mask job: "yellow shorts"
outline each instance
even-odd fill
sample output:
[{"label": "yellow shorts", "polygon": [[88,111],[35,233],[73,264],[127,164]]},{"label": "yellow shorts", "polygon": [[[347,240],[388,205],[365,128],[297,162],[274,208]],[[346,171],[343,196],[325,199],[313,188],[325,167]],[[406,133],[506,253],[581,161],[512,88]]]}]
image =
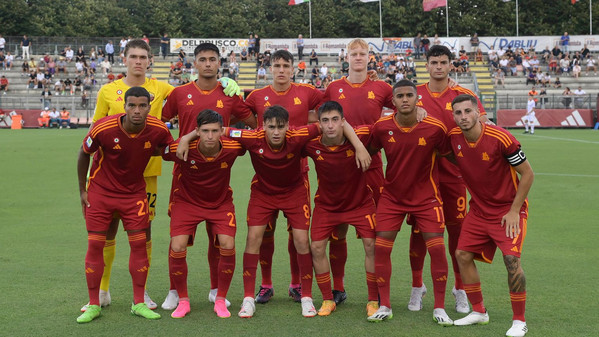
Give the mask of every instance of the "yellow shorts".
[{"label": "yellow shorts", "polygon": [[149,177],[144,177],[144,179],[146,183],[146,192],[148,200],[149,214],[149,220],[151,221],[154,219],[155,215],[155,211],[157,196],[157,176],[153,176]]}]

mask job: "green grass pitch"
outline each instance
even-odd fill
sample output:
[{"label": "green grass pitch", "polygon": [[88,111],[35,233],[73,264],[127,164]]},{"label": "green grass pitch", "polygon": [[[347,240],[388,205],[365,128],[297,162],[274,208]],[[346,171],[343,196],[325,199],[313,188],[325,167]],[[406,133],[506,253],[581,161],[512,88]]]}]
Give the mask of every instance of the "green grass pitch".
[{"label": "green grass pitch", "polygon": [[[427,263],[424,281],[430,290],[421,312],[409,312],[406,307],[411,286],[408,259],[408,231],[404,229],[398,236],[393,253],[392,300],[395,318],[379,324],[367,323],[365,315],[366,291],[361,242],[349,238],[349,258],[346,270],[346,288],[349,300],[328,317],[302,318],[300,306],[287,297],[289,275],[286,232],[279,216],[273,276],[275,296],[267,305],[258,305],[253,319],[239,319],[237,314],[243,294],[241,271],[246,230],[245,219],[252,170],[248,155],[239,159],[233,169],[232,185],[238,220],[236,271],[229,294],[232,318],[218,319],[207,300],[208,286],[208,270],[205,255],[207,242],[202,224],[194,247],[189,248],[189,283],[192,311],[186,318],[179,320],[170,319],[170,312],[157,309],[164,317],[160,320],[151,322],[129,314],[132,293],[128,265],[128,246],[125,233],[121,231],[117,238],[117,253],[111,283],[112,305],[104,309],[100,318],[89,324],[79,325],[75,322],[81,306],[88,301],[83,267],[86,245],[86,234],[79,201],[76,173],[76,156],[86,130],[0,130],[0,309],[0,336],[68,336],[72,335],[141,336],[191,335],[344,336],[503,336],[511,324],[511,310],[504,267],[499,257],[493,265],[479,265],[485,302],[491,317],[489,326],[442,328],[432,322],[432,287]],[[595,314],[599,292],[596,284],[599,279],[597,233],[597,206],[599,202],[599,132],[591,130],[537,130],[536,136],[522,135],[520,130],[514,130],[537,175],[530,196],[529,227],[522,260],[528,283],[527,319],[531,336],[595,336],[599,328]],[[169,220],[166,212],[172,165],[165,162],[159,184],[158,214],[153,224],[153,260],[148,283],[148,292],[157,303],[161,304],[169,288],[167,262]],[[453,281],[452,275],[448,284],[446,312],[454,319],[462,317],[453,310],[454,299],[449,290]],[[315,283],[313,289],[316,308],[320,306],[320,293]],[[313,169],[311,174],[313,193],[316,185]]]}]

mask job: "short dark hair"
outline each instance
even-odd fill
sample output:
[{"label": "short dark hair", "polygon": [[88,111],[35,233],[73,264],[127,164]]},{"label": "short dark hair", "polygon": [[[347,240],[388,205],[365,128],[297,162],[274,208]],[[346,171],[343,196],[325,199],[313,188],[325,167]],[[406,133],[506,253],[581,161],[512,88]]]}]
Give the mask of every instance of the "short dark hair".
[{"label": "short dark hair", "polygon": [[285,124],[289,122],[289,114],[287,110],[283,107],[279,105],[274,105],[265,110],[264,114],[263,115],[263,121],[265,122],[270,120],[274,120],[277,124]]},{"label": "short dark hair", "polygon": [[477,98],[471,95],[467,94],[461,94],[454,98],[451,104],[452,104],[452,109],[455,104],[467,101],[469,101],[473,104],[472,105],[478,108],[478,102]]},{"label": "short dark hair", "polygon": [[203,43],[202,43],[195,48],[194,51],[194,57],[195,57],[200,53],[206,51],[213,51],[218,55],[216,56],[220,57],[220,52],[218,48],[215,44],[207,42]]},{"label": "short dark hair", "polygon": [[209,109],[205,109],[200,112],[197,116],[196,120],[197,122],[197,126],[199,127],[206,124],[217,123],[222,127],[223,125],[223,119],[221,115],[217,112],[213,110]]},{"label": "short dark hair", "polygon": [[124,100],[126,104],[128,97],[146,97],[149,103],[151,102],[151,98],[150,94],[145,88],[137,86],[138,87],[132,87],[128,89],[125,93]]},{"label": "short dark hair", "polygon": [[124,51],[124,56],[126,57],[130,48],[137,48],[146,50],[148,53],[148,57],[151,57],[151,49],[149,45],[144,40],[138,39],[133,39],[126,44]]},{"label": "short dark hair", "polygon": [[318,117],[320,118],[323,113],[331,112],[332,111],[338,111],[343,119],[343,116],[344,118],[343,107],[338,102],[334,101],[326,101],[328,102],[323,103],[318,110]]},{"label": "short dark hair", "polygon": [[440,45],[432,45],[426,54],[426,58],[428,62],[430,57],[436,57],[446,55],[450,61],[453,59],[453,55],[449,49],[448,47]]},{"label": "short dark hair", "polygon": [[393,86],[393,92],[396,88],[405,87],[411,87],[416,91],[417,91],[416,86],[412,81],[405,79],[403,79],[399,81]]},{"label": "short dark hair", "polygon": [[272,54],[271,58],[273,62],[278,60],[281,59],[282,59],[293,64],[294,62],[294,58],[292,54],[289,51],[281,49],[276,51]]}]

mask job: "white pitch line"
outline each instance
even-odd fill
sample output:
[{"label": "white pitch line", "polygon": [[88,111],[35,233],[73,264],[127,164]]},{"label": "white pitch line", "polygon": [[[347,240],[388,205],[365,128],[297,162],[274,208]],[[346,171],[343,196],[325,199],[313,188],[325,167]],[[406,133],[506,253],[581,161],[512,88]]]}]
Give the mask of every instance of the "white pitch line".
[{"label": "white pitch line", "polygon": [[555,140],[559,140],[576,142],[594,144],[599,144],[599,141],[591,141],[576,139],[565,138],[555,137],[546,136],[536,135],[531,135],[527,137],[534,138],[542,138]]},{"label": "white pitch line", "polygon": [[573,177],[582,177],[599,178],[599,175],[595,175],[579,174],[570,174],[552,173],[541,173],[535,172],[535,175],[550,176],[554,176]]}]

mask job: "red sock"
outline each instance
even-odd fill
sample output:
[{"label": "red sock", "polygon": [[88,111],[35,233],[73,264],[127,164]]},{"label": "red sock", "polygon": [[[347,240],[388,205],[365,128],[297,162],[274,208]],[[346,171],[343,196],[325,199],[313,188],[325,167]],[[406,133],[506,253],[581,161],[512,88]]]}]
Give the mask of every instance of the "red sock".
[{"label": "red sock", "polygon": [[288,251],[290,259],[291,284],[300,284],[300,272],[298,262],[297,253],[291,232],[289,232],[288,241]]},{"label": "red sock", "polygon": [[430,266],[434,292],[434,308],[445,308],[445,296],[447,280],[448,266],[444,242],[444,237],[436,237],[426,241],[426,246],[430,256],[431,261]]},{"label": "red sock", "polygon": [[378,288],[376,280],[376,276],[375,273],[366,272],[366,277],[368,292],[368,301],[378,301]]},{"label": "red sock", "polygon": [[465,289],[462,281],[456,256],[455,255],[455,251],[456,251],[461,229],[461,223],[451,223],[445,225],[448,233],[448,243],[449,253],[451,258],[452,264],[455,280],[455,289]]},{"label": "red sock", "polygon": [[99,290],[104,268],[104,262],[103,251],[106,239],[106,234],[92,233],[88,233],[88,247],[85,259],[85,270],[89,296],[90,300],[90,305],[100,305],[99,298]]},{"label": "red sock", "polygon": [[259,254],[244,253],[243,258],[243,273],[244,293],[244,297],[254,297],[256,279],[257,263],[258,265]]},{"label": "red sock", "polygon": [[170,286],[169,290],[176,290],[175,280],[174,282],[173,277],[171,274],[170,269],[170,255],[171,251],[170,246],[169,244],[169,278]]},{"label": "red sock", "polygon": [[129,272],[132,278],[133,290],[134,304],[143,303],[144,301],[144,291],[148,273],[148,263],[146,245],[146,232],[128,232],[128,236],[130,247]]},{"label": "red sock", "polygon": [[318,274],[315,275],[317,283],[318,286],[322,294],[323,300],[332,300],[333,298],[331,284],[331,279],[330,274],[331,273],[327,272],[326,273]]},{"label": "red sock", "polygon": [[311,253],[303,254],[297,254],[297,259],[301,277],[300,276],[300,280],[302,290],[301,291],[302,297],[312,297],[312,279],[313,271],[312,258]]},{"label": "red sock", "polygon": [[333,278],[333,289],[341,291],[344,291],[344,275],[345,267],[347,259],[347,243],[346,239],[337,240],[335,239],[331,239],[329,249],[329,255],[331,270]]},{"label": "red sock", "polygon": [[263,287],[268,287],[272,288],[272,263],[275,246],[274,241],[274,236],[265,236],[260,247],[259,261],[261,270],[262,279],[262,283],[261,283]]},{"label": "red sock", "polygon": [[412,287],[422,287],[423,283],[422,275],[426,253],[426,245],[421,233],[417,231],[415,233],[414,229],[415,223],[412,226],[412,232],[410,238],[409,256],[411,269],[412,273]]},{"label": "red sock", "polygon": [[189,298],[188,293],[187,285],[188,267],[186,261],[186,256],[187,250],[180,252],[174,252],[171,248],[169,251],[169,273],[170,279],[178,293],[180,299]]},{"label": "red sock", "polygon": [[225,299],[229,288],[231,283],[235,268],[235,249],[224,249],[220,248],[220,260],[218,268],[219,269],[218,276],[218,289],[216,297],[218,299]]},{"label": "red sock", "polygon": [[388,240],[381,237],[377,237],[375,243],[375,270],[376,278],[380,300],[380,305],[390,308],[390,283],[392,271],[391,258],[391,254],[394,242],[393,240]]},{"label": "red sock", "polygon": [[211,289],[216,289],[218,286],[218,268],[220,256],[219,248],[216,244],[217,241],[215,236],[212,231],[212,226],[207,224],[206,229],[208,236],[208,241],[209,239],[208,246],[207,255],[209,267],[210,275],[210,285]]},{"label": "red sock", "polygon": [[472,305],[473,311],[481,313],[487,312],[484,306],[482,293],[481,286],[480,282],[477,283],[469,284],[464,284],[464,289],[467,295],[468,299]]},{"label": "red sock", "polygon": [[513,320],[516,320],[525,321],[525,313],[526,295],[526,291],[522,292],[510,292],[510,296],[513,313]]}]

